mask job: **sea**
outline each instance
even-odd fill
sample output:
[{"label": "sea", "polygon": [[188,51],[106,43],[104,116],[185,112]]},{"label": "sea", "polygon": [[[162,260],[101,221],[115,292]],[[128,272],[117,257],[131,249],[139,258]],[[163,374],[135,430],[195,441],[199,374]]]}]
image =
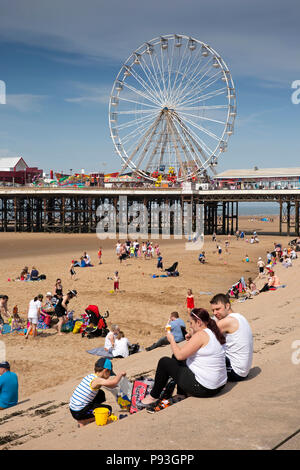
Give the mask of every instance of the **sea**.
[{"label": "sea", "polygon": [[239,215],[262,216],[262,217],[272,215],[274,216],[279,215],[279,204],[275,202],[262,202],[260,203],[256,201],[254,202],[239,202],[238,207],[238,211]]}]

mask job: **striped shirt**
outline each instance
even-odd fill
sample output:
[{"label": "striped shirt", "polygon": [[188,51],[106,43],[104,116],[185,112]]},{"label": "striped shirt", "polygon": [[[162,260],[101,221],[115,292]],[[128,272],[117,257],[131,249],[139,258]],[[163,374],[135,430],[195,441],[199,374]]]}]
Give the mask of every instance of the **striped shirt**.
[{"label": "striped shirt", "polygon": [[92,401],[96,396],[99,390],[92,390],[91,386],[91,382],[97,377],[95,373],[91,373],[84,378],[74,391],[69,404],[70,409],[74,411],[79,411],[83,409],[87,405],[92,402]]}]

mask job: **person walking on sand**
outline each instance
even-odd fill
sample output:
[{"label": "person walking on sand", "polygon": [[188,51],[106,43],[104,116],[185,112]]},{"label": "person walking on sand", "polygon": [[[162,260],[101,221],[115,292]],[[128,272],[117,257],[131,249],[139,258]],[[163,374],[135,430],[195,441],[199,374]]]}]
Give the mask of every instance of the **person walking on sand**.
[{"label": "person walking on sand", "polygon": [[27,329],[26,335],[23,337],[28,340],[28,336],[32,330],[32,336],[35,338],[37,335],[37,326],[41,312],[43,296],[41,293],[29,302],[28,318],[29,326]]},{"label": "person walking on sand", "polygon": [[100,247],[98,251],[98,257],[99,263],[97,264],[103,264],[102,261],[101,257],[102,259],[102,247]]},{"label": "person walking on sand", "polygon": [[119,290],[119,282],[120,278],[117,270],[114,275],[114,292],[120,291]]},{"label": "person walking on sand", "polygon": [[71,280],[75,279],[73,280],[75,280],[76,272],[74,268],[75,260],[72,260],[70,268],[70,272]]},{"label": "person walking on sand", "polygon": [[251,328],[246,318],[242,315],[238,313],[233,313],[229,297],[225,294],[220,293],[214,296],[210,301],[212,312],[217,321],[217,325],[221,333],[225,335],[226,341],[225,345],[226,361],[226,365],[228,381],[235,382],[245,380],[248,376],[252,364],[253,352],[253,337]]},{"label": "person walking on sand", "polygon": [[262,278],[264,273],[265,264],[261,257],[259,257],[258,260],[257,264],[259,271],[259,278]]},{"label": "person walking on sand", "polygon": [[58,335],[62,335],[61,329],[63,324],[67,321],[67,310],[70,300],[77,296],[77,292],[75,289],[71,290],[65,295],[61,298],[59,300],[55,307],[55,313],[57,316],[59,320],[56,326],[57,327]]},{"label": "person walking on sand", "polygon": [[187,299],[186,297],[187,305],[187,312],[189,316],[191,312],[191,311],[194,307],[194,296],[192,292],[192,289],[188,289],[187,292]]}]

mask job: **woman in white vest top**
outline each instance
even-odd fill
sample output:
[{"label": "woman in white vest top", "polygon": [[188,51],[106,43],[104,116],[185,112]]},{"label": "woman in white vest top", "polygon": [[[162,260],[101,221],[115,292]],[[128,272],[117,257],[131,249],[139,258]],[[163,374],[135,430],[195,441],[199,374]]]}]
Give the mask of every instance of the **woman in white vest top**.
[{"label": "woman in white vest top", "polygon": [[187,342],[183,346],[179,346],[175,341],[173,335],[169,332],[165,333],[171,346],[173,353],[173,358],[165,357],[161,358],[158,364],[155,377],[155,382],[151,392],[142,402],[143,406],[148,406],[158,400],[170,377],[177,383],[177,393],[181,395],[188,395],[198,397],[210,397],[216,395],[223,387],[227,381],[227,377],[225,361],[225,352],[222,346],[225,342],[225,339],[218,328],[216,322],[211,318],[206,310],[201,308],[195,308],[191,310],[190,320],[191,334],[186,335]]}]

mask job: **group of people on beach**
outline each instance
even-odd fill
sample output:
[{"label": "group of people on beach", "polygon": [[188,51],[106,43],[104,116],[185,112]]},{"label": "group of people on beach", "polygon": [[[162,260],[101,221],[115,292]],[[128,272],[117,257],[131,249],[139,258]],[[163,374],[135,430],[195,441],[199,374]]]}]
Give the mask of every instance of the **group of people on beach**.
[{"label": "group of people on beach", "polygon": [[124,243],[121,243],[119,239],[116,245],[116,254],[120,262],[120,263],[124,260],[128,258],[136,258],[151,259],[155,257],[160,257],[160,249],[158,244],[153,245],[153,243],[149,241],[145,241],[141,243],[137,240],[131,241],[133,240],[128,240]]},{"label": "group of people on beach", "polygon": [[[163,357],[159,360],[156,370],[154,384],[150,394],[141,401],[141,407],[149,408],[158,402],[169,380],[172,379],[177,389],[177,395],[182,397],[193,396],[202,398],[215,396],[222,391],[228,381],[239,382],[247,378],[252,365],[253,349],[253,337],[250,325],[243,315],[233,312],[229,296],[219,293],[210,300],[212,316],[203,308],[192,308],[189,317],[189,332],[179,341],[176,333],[184,324],[180,323],[178,312],[171,312],[165,337],[147,349],[148,351],[169,343],[172,351],[172,357]],[[93,411],[96,407],[106,406],[111,410],[105,403],[106,399],[105,394],[101,387],[114,388],[126,374],[125,370],[112,377],[112,356],[108,355],[97,360],[95,364],[94,373],[87,375],[75,389],[70,400],[70,412],[77,421],[79,426],[83,426],[94,420]],[[107,351],[111,351],[112,345],[119,333],[116,325],[107,336],[105,343]],[[180,344],[185,339],[185,344]]]}]

